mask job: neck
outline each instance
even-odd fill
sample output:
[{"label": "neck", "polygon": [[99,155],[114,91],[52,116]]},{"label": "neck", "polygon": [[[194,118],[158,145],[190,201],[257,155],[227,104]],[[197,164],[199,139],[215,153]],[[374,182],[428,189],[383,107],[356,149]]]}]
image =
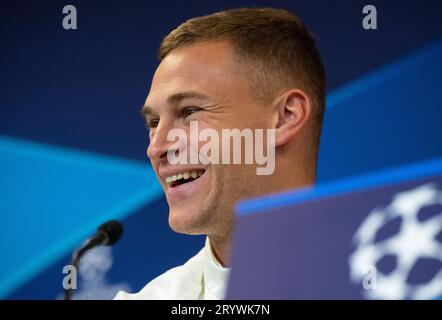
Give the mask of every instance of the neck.
[{"label": "neck", "polygon": [[229,267],[230,259],[230,238],[226,237],[208,236],[212,251],[215,257],[218,261],[223,267]]}]

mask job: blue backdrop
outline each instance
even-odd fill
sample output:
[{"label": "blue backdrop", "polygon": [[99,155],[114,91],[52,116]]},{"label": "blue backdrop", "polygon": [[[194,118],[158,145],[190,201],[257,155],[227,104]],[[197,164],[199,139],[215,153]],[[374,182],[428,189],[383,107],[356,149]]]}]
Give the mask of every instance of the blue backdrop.
[{"label": "blue backdrop", "polygon": [[[173,266],[183,263],[203,246],[203,238],[174,234],[167,225],[167,206],[145,156],[148,136],[138,112],[145,99],[157,62],[156,53],[159,42],[169,31],[188,18],[234,7],[249,6],[270,6],[288,9],[300,16],[316,36],[328,76],[327,108],[320,151],[319,182],[327,181],[442,156],[442,138],[440,91],[442,83],[442,5],[440,1],[370,1],[378,10],[378,30],[367,31],[362,28],[362,8],[367,1],[218,1],[171,1],[154,3],[145,1],[21,1],[1,4],[0,63],[0,257],[0,298],[24,299],[29,298],[53,299],[61,292],[62,267],[69,263],[71,251],[103,221],[113,218],[123,219],[126,231],[124,237],[112,250],[113,265],[106,277],[109,284],[124,283],[135,292],[151,279]],[[78,12],[78,30],[62,29],[62,8],[69,3],[75,5]]]}]

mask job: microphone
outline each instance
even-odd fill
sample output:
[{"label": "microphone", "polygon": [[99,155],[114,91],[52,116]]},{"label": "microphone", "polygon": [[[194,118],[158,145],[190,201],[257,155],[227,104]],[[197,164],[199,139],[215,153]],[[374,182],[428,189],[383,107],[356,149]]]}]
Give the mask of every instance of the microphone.
[{"label": "microphone", "polygon": [[[111,220],[104,223],[98,228],[96,233],[84,243],[82,247],[75,252],[74,252],[71,265],[78,269],[79,263],[84,254],[95,247],[101,245],[111,246],[117,242],[121,236],[123,232],[123,227],[121,223],[115,220]],[[65,293],[64,300],[72,300],[72,288],[67,288],[69,289],[65,289]]]}]

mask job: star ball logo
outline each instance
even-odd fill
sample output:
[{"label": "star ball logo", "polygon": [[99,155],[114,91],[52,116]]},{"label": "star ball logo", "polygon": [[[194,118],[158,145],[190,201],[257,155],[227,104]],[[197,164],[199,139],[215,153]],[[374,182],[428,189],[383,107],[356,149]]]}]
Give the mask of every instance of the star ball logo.
[{"label": "star ball logo", "polygon": [[365,219],[354,236],[355,249],[349,258],[350,272],[350,278],[355,284],[360,285],[362,279],[363,295],[368,299],[433,299],[442,296],[442,191],[435,183],[430,183],[396,194],[389,206],[374,209]]}]

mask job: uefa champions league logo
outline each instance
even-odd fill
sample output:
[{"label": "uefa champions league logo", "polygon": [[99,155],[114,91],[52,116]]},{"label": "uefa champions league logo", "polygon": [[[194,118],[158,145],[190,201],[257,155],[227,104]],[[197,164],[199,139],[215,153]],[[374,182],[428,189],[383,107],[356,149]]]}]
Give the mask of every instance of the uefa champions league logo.
[{"label": "uefa champions league logo", "polygon": [[434,299],[442,296],[442,191],[434,184],[429,183],[419,187],[396,194],[388,206],[374,209],[366,218],[356,232],[354,237],[355,251],[349,256],[350,276],[353,283],[360,286],[367,275],[367,270],[374,270],[374,285],[370,288],[361,289],[365,297],[369,299]]}]

